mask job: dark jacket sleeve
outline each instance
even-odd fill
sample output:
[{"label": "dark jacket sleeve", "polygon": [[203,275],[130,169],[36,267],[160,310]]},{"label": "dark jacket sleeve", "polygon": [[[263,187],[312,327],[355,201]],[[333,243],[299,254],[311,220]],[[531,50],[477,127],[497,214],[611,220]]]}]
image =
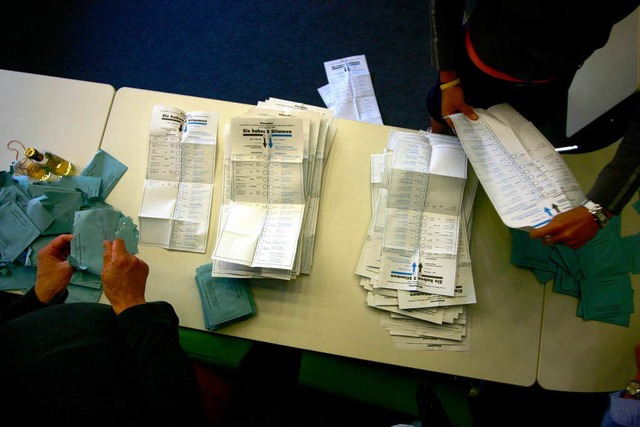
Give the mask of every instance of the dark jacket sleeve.
[{"label": "dark jacket sleeve", "polygon": [[438,70],[457,70],[456,57],[462,45],[462,32],[465,4],[465,0],[432,0],[430,7],[431,56],[431,60],[432,66]]},{"label": "dark jacket sleeve", "polygon": [[164,426],[169,425],[192,426],[205,424],[205,418],[200,387],[192,363],[179,343],[178,326],[178,318],[172,306],[165,302],[156,302],[132,307],[119,314],[118,321],[125,333],[127,341],[142,370],[146,390],[145,405],[138,414],[140,425]]},{"label": "dark jacket sleeve", "polygon": [[12,319],[36,310],[52,305],[63,303],[66,299],[68,295],[68,289],[55,296],[49,304],[42,303],[37,297],[35,293],[35,287],[32,287],[30,290],[10,303],[7,307],[0,311],[0,322]]},{"label": "dark jacket sleeve", "polygon": [[633,113],[626,132],[612,160],[603,168],[593,186],[586,197],[598,203],[617,216],[618,216],[640,186],[640,102],[636,101]]}]

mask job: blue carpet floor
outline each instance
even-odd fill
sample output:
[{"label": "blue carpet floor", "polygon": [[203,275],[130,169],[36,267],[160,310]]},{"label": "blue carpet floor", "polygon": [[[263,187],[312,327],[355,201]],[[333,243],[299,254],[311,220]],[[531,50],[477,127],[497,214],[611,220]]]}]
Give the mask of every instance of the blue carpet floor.
[{"label": "blue carpet floor", "polygon": [[109,84],[116,88],[129,87],[251,104],[274,97],[325,107],[317,89],[327,83],[323,62],[355,55],[366,55],[384,124],[412,129],[427,129],[430,120],[425,103],[428,90],[435,81],[437,73],[430,65],[428,2],[408,0],[354,0],[346,2],[290,1],[235,1],[219,0],[173,1],[167,0],[145,1],[57,1],[45,3],[29,0],[15,3],[16,10],[3,28],[5,53],[0,59],[0,68]]}]

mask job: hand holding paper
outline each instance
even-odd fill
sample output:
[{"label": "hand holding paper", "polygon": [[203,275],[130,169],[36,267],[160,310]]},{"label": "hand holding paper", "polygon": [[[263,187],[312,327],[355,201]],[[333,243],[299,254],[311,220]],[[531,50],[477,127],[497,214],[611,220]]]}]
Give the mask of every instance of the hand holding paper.
[{"label": "hand holding paper", "polygon": [[110,302],[115,313],[118,314],[130,307],[146,303],[145,296],[146,281],[149,273],[149,268],[146,263],[128,252],[126,247],[125,242],[122,238],[117,238],[113,242],[109,241],[103,242],[104,251],[103,256],[103,268],[101,276],[104,288],[105,295]]},{"label": "hand holding paper", "polygon": [[35,291],[36,295],[41,302],[47,304],[58,294],[64,291],[69,284],[73,272],[73,268],[66,259],[70,253],[70,243],[74,235],[64,234],[54,239],[44,248],[38,254],[38,262],[35,286]]},{"label": "hand holding paper", "polygon": [[138,252],[137,244],[138,238],[137,229],[131,218],[123,216],[120,212],[112,209],[93,209],[75,212],[74,231],[75,238],[72,242],[69,262],[75,267],[96,275],[100,275],[103,267],[103,243],[105,239],[111,241],[117,238],[122,238],[126,245],[128,252],[134,254]]}]

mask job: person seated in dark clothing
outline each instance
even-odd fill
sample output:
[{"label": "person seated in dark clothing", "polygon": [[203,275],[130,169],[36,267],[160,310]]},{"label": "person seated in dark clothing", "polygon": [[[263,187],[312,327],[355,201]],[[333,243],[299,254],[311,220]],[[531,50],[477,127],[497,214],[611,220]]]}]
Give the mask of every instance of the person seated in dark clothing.
[{"label": "person seated in dark clothing", "polygon": [[104,293],[111,305],[96,303],[64,303],[73,269],[67,261],[73,236],[65,234],[57,237],[38,254],[36,283],[30,290],[7,305],[0,313],[0,398],[6,411],[12,412],[20,424],[31,425],[40,422],[69,426],[110,426],[171,425],[190,426],[205,425],[205,414],[200,387],[193,364],[179,343],[178,318],[172,306],[166,302],[146,302],[145,289],[149,268],[145,262],[129,253],[122,239],[104,242],[103,268],[101,275]]}]

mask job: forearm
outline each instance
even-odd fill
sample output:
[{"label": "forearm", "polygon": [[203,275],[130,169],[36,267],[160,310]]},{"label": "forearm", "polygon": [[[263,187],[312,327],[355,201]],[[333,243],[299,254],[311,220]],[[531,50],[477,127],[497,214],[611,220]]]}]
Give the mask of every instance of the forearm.
[{"label": "forearm", "polygon": [[41,302],[38,298],[35,291],[35,287],[31,287],[26,293],[10,303],[4,310],[0,311],[0,321],[4,321],[12,319],[28,313],[51,305],[63,303],[66,299],[68,292],[67,290],[58,295],[48,304]]},{"label": "forearm", "polygon": [[613,158],[602,170],[593,186],[586,196],[599,204],[612,213],[618,216],[640,186],[640,105],[637,105],[626,132]]}]

